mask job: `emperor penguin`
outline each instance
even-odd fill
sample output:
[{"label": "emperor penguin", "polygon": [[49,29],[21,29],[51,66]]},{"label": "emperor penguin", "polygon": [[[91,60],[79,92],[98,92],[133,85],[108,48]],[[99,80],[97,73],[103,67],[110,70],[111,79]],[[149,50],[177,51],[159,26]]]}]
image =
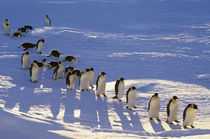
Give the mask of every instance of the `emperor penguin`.
[{"label": "emperor penguin", "polygon": [[10,27],[10,25],[8,19],[4,19],[6,20],[3,22],[3,31],[4,35],[9,35],[11,30]]},{"label": "emperor penguin", "polygon": [[173,96],[168,102],[167,107],[167,121],[166,122],[170,124],[172,124],[173,120],[174,121],[177,123],[179,123],[178,119],[177,121],[178,109],[178,104],[177,99],[180,99],[176,96]]},{"label": "emperor penguin", "polygon": [[121,77],[121,78],[118,79],[115,84],[115,97],[114,95],[113,99],[118,99],[120,102],[123,95],[125,86],[124,80],[125,79]]},{"label": "emperor penguin", "polygon": [[53,76],[54,80],[61,79],[64,73],[64,68],[61,62],[61,61],[58,62],[58,66],[54,71],[54,72]]},{"label": "emperor penguin", "polygon": [[40,69],[44,70],[45,69],[45,65],[46,59],[43,59],[42,62],[37,62],[37,64],[39,68]]},{"label": "emperor penguin", "polygon": [[86,69],[81,73],[79,81],[80,91],[89,91],[89,80],[88,75],[89,69]]},{"label": "emperor penguin", "polygon": [[107,97],[105,93],[106,85],[106,75],[105,77],[106,73],[105,72],[101,72],[98,77],[96,83],[96,95],[99,96],[102,94],[104,97]]},{"label": "emperor penguin", "polygon": [[17,48],[23,48],[24,50],[25,51],[29,49],[32,49],[36,47],[36,44],[31,43],[27,42],[23,43]]},{"label": "emperor penguin", "polygon": [[30,57],[29,52],[25,52],[22,54],[21,61],[22,69],[26,70],[24,69],[30,69],[31,65],[30,64]]},{"label": "emperor penguin", "polygon": [[76,76],[76,72],[75,71],[71,71],[71,73],[70,71],[66,77],[66,83],[67,89],[71,89],[70,90],[74,89],[75,85]]},{"label": "emperor penguin", "polygon": [[37,53],[42,54],[42,52],[44,45],[44,41],[45,43],[44,39],[41,39],[37,41],[36,47]]},{"label": "emperor penguin", "polygon": [[54,61],[49,62],[47,64],[47,68],[48,70],[51,69],[55,70],[58,66],[58,62]]},{"label": "emperor penguin", "polygon": [[11,38],[22,38],[22,36],[21,32],[14,32]]},{"label": "emperor penguin", "polygon": [[197,105],[193,104],[188,104],[186,108],[184,109],[183,116],[183,127],[186,128],[188,127],[186,126],[192,126],[190,127],[195,128],[193,125],[195,117],[195,113],[198,108]]},{"label": "emperor penguin", "polygon": [[126,97],[126,104],[127,104],[126,108],[130,110],[132,110],[132,108],[137,108],[136,105],[136,87],[133,86],[131,87],[127,90]]},{"label": "emperor penguin", "polygon": [[18,28],[18,32],[23,33],[27,33],[28,32],[26,28],[24,27],[20,28]]},{"label": "emperor penguin", "polygon": [[68,73],[74,70],[74,67],[70,66],[66,66],[65,69],[65,78],[68,74]]},{"label": "emperor penguin", "polygon": [[65,57],[63,61],[64,62],[68,61],[69,62],[72,64],[74,64],[76,62],[76,58],[73,56],[69,55]]},{"label": "emperor penguin", "polygon": [[72,70],[75,71],[76,75],[76,79],[79,79],[81,75],[81,73],[80,69],[76,69]]},{"label": "emperor penguin", "polygon": [[29,25],[25,25],[24,28],[26,28],[28,30],[33,30],[33,27]]},{"label": "emperor penguin", "polygon": [[46,57],[50,57],[53,56],[55,58],[60,58],[60,55],[64,53],[61,53],[56,50],[52,50],[49,54],[50,55]]},{"label": "emperor penguin", "polygon": [[90,70],[88,73],[89,79],[89,83],[91,88],[93,89],[94,87],[93,88],[94,76],[94,69],[92,68],[88,69]]},{"label": "emperor penguin", "polygon": [[31,82],[34,83],[38,81],[39,73],[39,68],[37,64],[37,62],[35,59],[31,65],[30,72],[30,74]]},{"label": "emperor penguin", "polygon": [[155,118],[159,121],[160,121],[159,117],[160,105],[158,94],[159,93],[155,93],[150,99],[148,105],[148,115],[150,120],[154,120],[152,119]]},{"label": "emperor penguin", "polygon": [[51,21],[48,15],[46,15],[45,22],[45,26],[50,27],[51,25]]}]

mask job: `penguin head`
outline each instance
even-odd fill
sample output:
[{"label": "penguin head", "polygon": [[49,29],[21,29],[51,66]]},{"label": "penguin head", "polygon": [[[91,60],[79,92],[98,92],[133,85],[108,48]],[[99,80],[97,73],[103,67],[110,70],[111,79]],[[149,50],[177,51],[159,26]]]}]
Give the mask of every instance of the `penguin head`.
[{"label": "penguin head", "polygon": [[179,99],[177,96],[174,96],[172,97],[174,100]]},{"label": "penguin head", "polygon": [[8,19],[5,19],[5,22],[8,22]]},{"label": "penguin head", "polygon": [[40,41],[44,43],[46,41],[44,39],[40,39]]},{"label": "penguin head", "polygon": [[42,62],[44,62],[48,59],[43,59]]},{"label": "penguin head", "polygon": [[157,97],[158,97],[158,93],[155,93],[154,96]]},{"label": "penguin head", "polygon": [[25,52],[26,55],[29,55],[29,52]]},{"label": "penguin head", "polygon": [[60,62],[59,60],[58,64],[62,64],[61,60]]},{"label": "penguin head", "polygon": [[103,75],[107,74],[105,72],[101,72],[101,75],[105,76]]},{"label": "penguin head", "polygon": [[90,71],[94,71],[94,69],[92,68],[90,68]]},{"label": "penguin head", "polygon": [[124,77],[123,79],[121,76],[120,81],[124,81]]},{"label": "penguin head", "polygon": [[131,87],[132,90],[136,90],[136,87],[132,86],[134,87]]},{"label": "penguin head", "polygon": [[33,64],[38,63],[37,60],[33,60]]},{"label": "penguin head", "polygon": [[48,17],[48,15],[45,16]]},{"label": "penguin head", "polygon": [[193,104],[192,103],[192,107],[195,109],[198,109],[197,105]]},{"label": "penguin head", "polygon": [[91,70],[89,69],[85,69],[86,72],[89,72]]}]

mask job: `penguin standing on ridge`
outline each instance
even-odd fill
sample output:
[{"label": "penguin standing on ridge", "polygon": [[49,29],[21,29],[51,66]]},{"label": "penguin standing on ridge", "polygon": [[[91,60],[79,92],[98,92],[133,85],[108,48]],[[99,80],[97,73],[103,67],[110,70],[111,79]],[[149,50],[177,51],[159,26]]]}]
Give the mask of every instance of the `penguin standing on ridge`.
[{"label": "penguin standing on ridge", "polygon": [[36,44],[31,43],[27,42],[26,42],[22,44],[17,48],[23,48],[24,50],[25,51],[29,49],[32,49],[36,47]]},{"label": "penguin standing on ridge", "polygon": [[45,22],[45,26],[50,27],[51,25],[51,21],[48,15],[46,15]]},{"label": "penguin standing on ridge", "polygon": [[71,89],[70,90],[74,89],[75,85],[76,76],[76,72],[74,71],[70,72],[69,72],[66,78],[66,83],[67,89]]},{"label": "penguin standing on ridge", "polygon": [[8,19],[4,19],[6,20],[3,22],[3,31],[4,35],[9,35],[11,30],[10,27],[10,25]]},{"label": "penguin standing on ridge", "polygon": [[105,72],[101,72],[97,79],[96,84],[96,95],[99,96],[102,94],[104,97],[108,97],[105,95],[106,83],[106,79]]},{"label": "penguin standing on ridge", "polygon": [[125,78],[121,78],[117,80],[115,84],[115,97],[114,95],[113,99],[118,99],[120,102],[123,95],[125,86],[124,79]]},{"label": "penguin standing on ridge", "polygon": [[39,68],[37,64],[37,62],[35,59],[31,65],[30,72],[30,74],[31,82],[34,83],[38,81],[39,73]]},{"label": "penguin standing on ridge", "polygon": [[150,99],[149,101],[148,108],[148,115],[150,120],[154,120],[152,119],[155,118],[159,121],[160,121],[159,117],[160,105],[158,94],[159,93],[155,93]]},{"label": "penguin standing on ridge", "polygon": [[64,68],[61,62],[61,61],[58,62],[58,66],[54,71],[54,72],[53,76],[54,80],[61,79],[64,73]]},{"label": "penguin standing on ridge", "polygon": [[79,81],[80,91],[89,91],[89,85],[90,87],[89,83],[89,80],[88,75],[89,69],[86,69],[81,73]]},{"label": "penguin standing on ridge", "polygon": [[44,45],[44,41],[45,43],[44,39],[41,39],[37,41],[36,47],[37,53],[42,54],[42,52]]},{"label": "penguin standing on ridge", "polygon": [[29,52],[25,52],[22,54],[21,61],[22,69],[26,70],[24,69],[30,69],[30,65],[31,67],[30,62],[30,57]]},{"label": "penguin standing on ridge", "polygon": [[195,113],[198,108],[197,105],[193,104],[188,104],[186,108],[184,109],[183,116],[183,127],[186,128],[188,127],[186,126],[192,126],[190,127],[195,128],[193,125],[195,117]]},{"label": "penguin standing on ridge", "polygon": [[88,69],[90,70],[88,73],[89,79],[89,83],[91,88],[93,89],[94,87],[93,88],[94,76],[94,69],[92,68]]},{"label": "penguin standing on ridge", "polygon": [[133,86],[131,87],[127,90],[126,97],[126,104],[127,104],[126,108],[130,110],[132,110],[132,108],[137,108],[136,105],[136,87]]},{"label": "penguin standing on ridge", "polygon": [[50,57],[53,56],[55,58],[60,58],[60,55],[64,53],[61,53],[56,50],[52,50],[49,54],[50,55],[46,57]]},{"label": "penguin standing on ridge", "polygon": [[178,119],[177,121],[178,109],[178,102],[177,101],[178,97],[177,96],[173,96],[169,101],[167,105],[167,121],[166,122],[170,124],[172,124],[173,120],[174,121],[177,123],[179,123]]}]

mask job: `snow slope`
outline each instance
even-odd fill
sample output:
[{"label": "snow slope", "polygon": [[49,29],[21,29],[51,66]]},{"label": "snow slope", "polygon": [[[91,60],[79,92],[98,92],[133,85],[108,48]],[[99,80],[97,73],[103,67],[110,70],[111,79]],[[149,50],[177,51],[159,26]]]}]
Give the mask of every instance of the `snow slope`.
[{"label": "snow slope", "polygon": [[[6,17],[10,21],[12,32],[25,25],[32,25],[35,29],[20,39],[15,39],[1,34],[0,47],[0,138],[7,138],[101,138],[178,138],[209,138],[210,134],[209,122],[210,108],[209,86],[210,76],[209,67],[210,57],[209,45],[210,41],[209,34],[210,29],[209,10],[209,0],[179,0],[175,1],[163,0],[81,0],[29,0],[23,0],[15,1],[9,0],[0,2],[0,18],[2,23]],[[38,54],[33,50],[29,50],[32,59],[40,61],[47,56],[50,51],[54,49],[64,53],[60,59],[47,58],[47,62],[54,60],[60,61],[66,55],[74,55],[80,62],[71,65],[74,67],[83,70],[92,66],[95,70],[95,81],[98,74],[103,71],[107,73],[107,85],[106,90],[107,98],[97,98],[93,89],[88,92],[79,92],[78,81],[75,90],[66,90],[65,79],[53,80],[53,70],[39,71],[39,81],[35,83],[30,83],[29,71],[21,70],[20,58],[23,52],[18,46],[24,42],[35,42],[41,38],[45,39],[45,44],[43,54]],[[125,95],[122,102],[112,100],[115,81],[121,77],[125,78],[126,90],[131,86],[135,86],[137,90],[137,109],[132,111],[125,108]],[[169,125],[165,122],[166,118],[166,106],[169,99],[176,94],[179,98],[179,110],[178,117],[181,123],[176,125]],[[182,129],[182,112],[188,103],[196,103],[199,109],[196,113],[195,129]],[[147,104],[153,93],[158,91],[161,105],[160,114],[161,122],[149,121],[147,115]],[[52,21],[52,27],[44,27],[44,20],[47,13]],[[71,64],[64,62],[64,67]]]}]

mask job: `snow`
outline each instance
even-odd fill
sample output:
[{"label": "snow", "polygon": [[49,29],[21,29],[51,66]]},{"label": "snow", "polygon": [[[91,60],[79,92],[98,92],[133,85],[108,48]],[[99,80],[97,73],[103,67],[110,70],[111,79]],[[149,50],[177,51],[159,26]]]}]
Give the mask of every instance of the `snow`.
[{"label": "snow", "polygon": [[[210,52],[209,45],[210,41],[209,32],[210,28],[209,9],[210,2],[206,0],[179,0],[175,1],[163,0],[64,0],[22,0],[16,1],[9,0],[0,2],[0,18],[2,23],[7,17],[10,23],[12,32],[25,25],[31,25],[35,28],[20,39],[11,38],[0,33],[0,48],[0,138],[41,138],[115,138],[210,138],[210,119],[210,103],[209,90],[210,74],[209,70]],[[65,78],[58,80],[53,80],[53,70],[40,70],[38,83],[30,83],[29,70],[21,70],[21,57],[23,50],[17,46],[25,42],[36,43],[40,38],[45,40],[43,54],[37,54],[35,50],[29,50],[31,61],[35,60],[40,61],[48,56],[50,50],[57,49],[62,54],[60,59],[47,58],[47,62],[54,61],[61,61],[66,55],[74,55],[79,62],[72,64],[65,62],[64,66],[70,65],[81,70],[92,67],[95,71],[95,82],[100,72],[106,72],[106,92],[107,98],[95,96],[95,89],[88,92],[79,92],[78,80],[74,90],[66,90]],[[136,104],[138,108],[133,110],[127,110],[125,93],[121,102],[113,100],[115,81],[121,77],[125,78],[125,91],[132,86],[137,87],[137,95]],[[178,118],[181,122],[180,124],[170,125],[166,124],[166,106],[169,99],[175,95],[179,97],[179,102]],[[194,123],[195,129],[186,129],[182,128],[182,116],[184,108],[191,102],[198,106]],[[150,98],[155,92],[159,93],[160,101],[160,122],[148,120],[147,106]],[[47,13],[52,21],[52,27],[44,27],[44,21]]]}]

